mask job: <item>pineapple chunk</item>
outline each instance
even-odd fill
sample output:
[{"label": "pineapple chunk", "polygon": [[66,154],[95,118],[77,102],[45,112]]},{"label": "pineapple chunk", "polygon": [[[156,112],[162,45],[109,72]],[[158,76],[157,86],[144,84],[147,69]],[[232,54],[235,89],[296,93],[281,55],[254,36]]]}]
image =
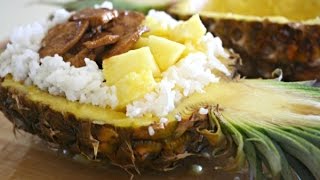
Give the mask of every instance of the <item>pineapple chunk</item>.
[{"label": "pineapple chunk", "polygon": [[206,29],[201,20],[199,16],[200,15],[193,15],[190,19],[177,25],[177,26],[173,28],[172,32],[170,34],[170,39],[174,40],[175,41],[183,43],[189,40],[193,41],[194,42],[198,42],[201,37],[206,34]]},{"label": "pineapple chunk", "polygon": [[188,56],[190,53],[194,53],[200,51],[193,45],[195,44],[190,41],[188,41],[184,43],[185,47],[186,47],[184,51],[181,56],[181,58]]},{"label": "pineapple chunk", "polygon": [[112,85],[126,75],[132,72],[140,72],[146,70],[151,70],[153,74],[156,78],[160,76],[160,71],[154,59],[149,47],[144,47],[142,48],[128,51],[127,53],[121,54],[104,60],[103,63],[103,73],[107,82],[108,85]]},{"label": "pineapple chunk", "polygon": [[182,44],[169,40],[168,39],[156,36],[150,36],[149,39],[148,46],[149,46],[154,57],[161,71],[164,71],[169,67],[175,64],[178,60],[181,55],[184,51],[186,47]]},{"label": "pineapple chunk", "polygon": [[117,82],[116,81],[115,86],[117,90],[118,104],[117,109],[121,109],[125,108],[126,105],[139,98],[141,98],[147,93],[153,90],[155,86],[156,83],[153,77],[152,72],[151,70],[145,70],[147,71],[136,72],[132,72],[126,75]]},{"label": "pineapple chunk", "polygon": [[151,35],[155,35],[163,37],[167,37],[169,34],[169,30],[168,26],[163,24],[155,19],[151,17],[147,16],[143,24],[143,25],[147,26],[150,30],[149,32],[145,33],[141,36],[146,37],[147,37]]},{"label": "pineapple chunk", "polygon": [[136,44],[134,45],[134,49],[138,49],[139,48],[148,46],[148,40],[149,42],[148,38],[144,37],[140,37]]}]

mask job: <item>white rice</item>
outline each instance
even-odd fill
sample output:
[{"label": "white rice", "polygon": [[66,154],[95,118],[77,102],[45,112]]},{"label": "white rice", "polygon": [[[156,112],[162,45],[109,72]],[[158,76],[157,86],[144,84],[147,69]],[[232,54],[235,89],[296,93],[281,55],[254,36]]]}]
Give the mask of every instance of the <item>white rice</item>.
[{"label": "white rice", "polygon": [[[9,74],[13,75],[14,80],[24,82],[30,85],[32,84],[49,93],[55,95],[65,96],[68,100],[83,103],[91,104],[103,107],[116,107],[118,103],[115,87],[110,87],[105,84],[102,72],[94,61],[85,58],[86,66],[79,68],[72,66],[68,62],[64,62],[62,57],[57,55],[40,59],[38,52],[41,46],[41,42],[49,29],[55,25],[66,22],[71,14],[64,10],[59,10],[54,13],[53,19],[47,22],[30,24],[16,29],[10,38],[11,43],[8,44],[6,49],[0,56],[0,76],[4,77]],[[194,93],[203,93],[206,86],[211,83],[219,82],[219,78],[212,73],[216,69],[230,76],[230,74],[226,67],[219,61],[219,57],[227,58],[228,54],[224,50],[220,39],[208,33],[200,41],[200,50],[190,54],[162,74],[163,79],[157,84],[154,91],[146,94],[143,98],[137,100],[127,105],[125,114],[129,117],[140,117],[148,114],[152,114],[162,119],[161,125],[165,126],[167,118],[163,118],[175,108],[181,100]],[[171,28],[180,23],[164,12],[160,12],[151,10],[148,15],[157,20],[166,27]],[[112,8],[109,2],[100,6],[96,6],[96,8],[103,7]],[[150,136],[155,133],[152,127],[148,129]],[[176,121],[181,121],[180,115]]]},{"label": "white rice", "polygon": [[21,81],[25,80],[28,76],[29,72],[33,70],[32,65],[35,64],[39,64],[39,55],[37,52],[41,45],[41,41],[47,32],[47,28],[42,24],[36,22],[32,24],[22,27],[20,27],[14,30],[10,38],[11,43],[7,44],[7,48],[0,56],[0,76],[3,77],[8,74],[12,74],[14,79],[17,81]]},{"label": "white rice", "polygon": [[203,115],[207,115],[209,111],[208,109],[201,107],[199,110],[199,114]]},{"label": "white rice", "polygon": [[168,119],[166,118],[160,118],[160,123],[167,124],[168,123]]},{"label": "white rice", "polygon": [[51,57],[48,56],[40,59],[38,52],[41,46],[41,42],[49,29],[58,24],[66,22],[72,14],[63,9],[55,11],[52,20],[47,22],[39,23],[38,22],[17,28],[12,34],[10,38],[10,42],[7,46],[6,50],[0,55],[0,76],[4,78],[7,74],[11,74],[16,81],[23,81],[29,85],[33,84],[43,90],[47,91],[51,94],[64,96],[71,101],[78,101],[81,103],[86,103],[104,107],[109,106],[113,108],[118,104],[115,87],[109,87],[105,85],[102,71],[100,70],[95,62],[85,58],[86,66],[79,68],[72,67],[69,62],[64,62],[62,57],[58,55]]},{"label": "white rice", "polygon": [[51,21],[48,22],[48,28],[51,28],[56,25],[59,24],[66,22],[70,17],[73,14],[69,12],[64,9],[59,9],[57,10],[56,10]]},{"label": "white rice", "polygon": [[15,29],[10,37],[10,42],[7,46],[6,50],[0,55],[0,76],[3,77],[9,74],[13,75],[14,80],[18,81],[22,81],[27,80],[30,84],[29,74],[33,75],[35,73],[35,69],[40,61],[38,51],[41,46],[41,42],[44,37],[49,29],[57,24],[59,24],[67,21],[71,14],[64,9],[60,9],[55,11],[53,17],[51,21],[43,22],[37,22],[24,26],[19,27]]},{"label": "white rice", "polygon": [[95,10],[96,9],[105,8],[109,9],[113,9],[113,5],[112,2],[108,1],[104,1],[102,4],[98,4],[94,5]]},{"label": "white rice", "polygon": [[182,117],[181,116],[177,114],[176,116],[175,114],[175,121],[176,119],[179,123],[182,119]]},{"label": "white rice", "polygon": [[150,18],[149,17],[159,22],[164,29],[171,28],[172,28],[179,24],[180,21],[178,21],[173,18],[168,14],[162,11],[150,10],[148,13],[148,14],[146,18]]},{"label": "white rice", "polygon": [[59,95],[64,94],[68,100],[73,101],[78,101],[81,103],[87,103],[104,107],[108,105],[114,108],[117,103],[117,99],[115,87],[109,87],[105,85],[103,75],[101,71],[95,62],[88,59],[85,59],[86,66],[80,68],[76,68],[68,63],[64,62],[62,57],[56,55],[53,57],[46,57],[41,60],[41,65],[37,71],[36,71],[35,75],[31,77],[33,83],[43,90],[48,90],[50,94]]},{"label": "white rice", "polygon": [[168,123],[168,119],[163,117],[162,118],[161,117],[159,122],[160,124],[160,128],[164,129],[165,127]]},{"label": "white rice", "polygon": [[155,131],[152,126],[149,126],[148,128],[148,132],[150,136],[153,136],[155,133]]}]

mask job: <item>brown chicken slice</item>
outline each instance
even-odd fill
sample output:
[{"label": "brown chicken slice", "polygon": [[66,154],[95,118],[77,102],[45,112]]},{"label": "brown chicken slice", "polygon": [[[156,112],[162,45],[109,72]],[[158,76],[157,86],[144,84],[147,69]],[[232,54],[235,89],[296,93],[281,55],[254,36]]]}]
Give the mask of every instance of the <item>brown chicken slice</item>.
[{"label": "brown chicken slice", "polygon": [[118,35],[113,35],[109,33],[100,33],[100,34],[96,36],[93,40],[87,41],[83,43],[87,48],[92,49],[107,45],[113,44],[117,42],[120,38],[120,36]]},{"label": "brown chicken slice", "polygon": [[120,12],[118,17],[113,20],[109,23],[103,25],[103,29],[114,34],[120,35],[120,36],[127,33],[131,31],[135,31],[141,24],[142,22],[145,18],[144,14],[137,12],[124,11]]},{"label": "brown chicken slice", "polygon": [[103,56],[104,59],[117,55],[124,53],[132,49],[132,48],[136,43],[144,32],[148,31],[148,28],[144,26],[140,26],[142,27],[138,27],[135,31],[131,30],[133,31],[127,33],[122,36],[121,36],[120,40],[109,49]]},{"label": "brown chicken slice", "polygon": [[124,11],[119,14],[119,17],[115,19],[111,22],[107,24],[103,27],[106,31],[120,36],[120,38],[117,43],[116,43],[104,54],[103,58],[107,58],[116,55],[124,53],[130,50],[138,40],[140,38],[141,34],[147,31],[148,30],[146,27],[142,27],[141,24],[145,17],[142,13],[135,12]]},{"label": "brown chicken slice", "polygon": [[88,58],[96,61],[98,65],[101,65],[103,58],[107,58],[116,55],[124,53],[130,50],[138,40],[142,34],[148,30],[146,27],[140,26],[145,17],[143,14],[136,12],[123,11],[119,13],[115,10],[101,9],[95,9],[87,8],[73,15],[68,22],[56,26],[49,31],[42,44],[43,46],[39,52],[41,57],[55,55],[53,54],[58,54],[64,57],[65,61],[69,62],[76,67],[81,67],[85,65],[84,58]]},{"label": "brown chicken slice", "polygon": [[104,24],[107,23],[114,18],[118,17],[119,14],[117,10],[103,9],[105,8],[101,9],[86,8],[74,14],[70,19],[74,21],[81,20],[88,20],[90,24],[91,27],[96,27]]},{"label": "brown chicken slice", "polygon": [[57,25],[51,29],[49,31],[45,38],[43,39],[42,43],[42,47],[39,52],[40,56],[40,57],[51,56],[52,56],[56,54],[62,55],[72,48],[81,38],[87,29],[89,25],[89,21],[75,21],[71,22],[67,22],[59,25]]},{"label": "brown chicken slice", "polygon": [[76,67],[80,67],[85,66],[85,62],[84,60],[85,58],[89,58],[90,60],[94,60],[96,56],[94,52],[93,51],[86,48],[83,48],[83,49],[76,54],[77,55],[70,56],[70,58],[66,58],[65,60],[66,62],[70,62],[71,64],[72,65]]}]

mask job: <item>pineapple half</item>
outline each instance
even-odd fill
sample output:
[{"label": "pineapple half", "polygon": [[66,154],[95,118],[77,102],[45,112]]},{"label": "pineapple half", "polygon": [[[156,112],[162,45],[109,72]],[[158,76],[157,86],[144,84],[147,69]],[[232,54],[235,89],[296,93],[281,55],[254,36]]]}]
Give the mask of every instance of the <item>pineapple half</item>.
[{"label": "pineapple half", "polygon": [[[75,154],[82,154],[93,160],[110,160],[115,164],[129,170],[146,167],[163,171],[173,169],[180,160],[192,155],[201,158],[201,154],[209,153],[212,159],[202,158],[207,161],[213,161],[217,158],[224,159],[225,164],[221,164],[221,168],[235,171],[240,170],[248,164],[251,178],[260,179],[270,175],[274,178],[293,179],[296,172],[301,179],[310,178],[320,179],[320,155],[320,89],[299,83],[287,83],[270,80],[227,80],[207,86],[205,93],[195,94],[187,98],[172,112],[168,116],[168,123],[164,129],[157,123],[158,119],[145,117],[132,119],[127,117],[122,113],[91,105],[68,101],[64,98],[51,95],[32,86],[27,86],[14,81],[11,77],[1,78],[0,95],[0,108],[12,123],[18,128],[39,136],[45,140],[58,144],[61,148],[68,149]],[[200,107],[208,108],[208,114],[199,113]],[[150,133],[150,127],[154,130],[154,134]],[[177,119],[177,113],[182,119]]]},{"label": "pineapple half", "polygon": [[320,78],[320,68],[319,63],[320,53],[319,46],[320,32],[318,15],[319,16],[320,1],[316,0],[300,1],[302,0],[283,0],[281,1],[271,0],[178,0],[176,5],[169,9],[170,13],[181,19],[184,19],[195,13],[199,13],[208,30],[221,38],[225,46],[233,49],[240,54],[243,60],[243,65],[238,67],[243,75],[249,77],[260,77],[269,78],[273,77],[274,70],[278,68],[282,69],[284,80],[307,80]]}]

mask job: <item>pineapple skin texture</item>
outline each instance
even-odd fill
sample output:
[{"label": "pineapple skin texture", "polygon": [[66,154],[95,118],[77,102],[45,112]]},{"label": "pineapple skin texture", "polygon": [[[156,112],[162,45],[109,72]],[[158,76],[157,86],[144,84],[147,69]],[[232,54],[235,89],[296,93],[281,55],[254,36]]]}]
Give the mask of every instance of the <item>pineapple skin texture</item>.
[{"label": "pineapple skin texture", "polygon": [[[107,123],[103,124],[95,122],[94,119],[82,119],[75,116],[77,115],[67,112],[54,111],[50,106],[35,102],[27,98],[25,90],[14,87],[4,87],[0,85],[0,110],[14,125],[15,129],[21,129],[25,131],[38,136],[46,141],[57,144],[62,149],[66,149],[75,154],[82,154],[92,160],[110,161],[124,168],[131,167],[127,170],[135,170],[135,168],[149,168],[162,171],[175,166],[179,161],[176,157],[180,155],[184,155],[187,149],[189,153],[200,154],[202,150],[209,147],[208,141],[200,134],[195,130],[198,128],[210,128],[207,118],[198,118],[194,121],[183,120],[178,123],[175,121],[168,123],[164,129],[157,124],[151,124],[156,133],[151,137],[148,132],[148,126],[143,125],[136,127],[120,127]],[[4,79],[0,79],[1,84]]]},{"label": "pineapple skin texture", "polygon": [[[239,67],[241,73],[249,77],[257,77],[272,78],[272,72],[277,68],[282,68],[284,75],[284,79],[291,81],[301,80],[320,79],[320,65],[312,65],[320,63],[320,46],[319,42],[320,36],[320,31],[319,26],[313,25],[291,24],[279,24],[266,21],[262,22],[241,22],[233,20],[218,20],[214,22],[215,26],[213,26],[208,20],[204,20],[207,27],[213,33],[222,38],[223,43],[226,47],[230,47],[240,54],[245,64],[243,67]],[[252,73],[256,69],[260,69],[256,73]]]},{"label": "pineapple skin texture", "polygon": [[[273,78],[272,73],[276,68],[281,68],[283,72],[283,78],[287,81],[295,81],[316,79],[320,79],[320,29],[319,25],[306,24],[295,22],[288,24],[279,23],[268,20],[260,21],[252,21],[238,20],[230,18],[222,18],[216,19],[212,17],[207,17],[201,14],[201,19],[208,31],[221,38],[223,45],[227,48],[231,48],[237,53],[239,53],[243,61],[243,65],[237,67],[241,74],[249,78]],[[176,12],[171,12],[171,14],[179,19],[185,20],[191,17],[190,15],[181,15]]]}]

